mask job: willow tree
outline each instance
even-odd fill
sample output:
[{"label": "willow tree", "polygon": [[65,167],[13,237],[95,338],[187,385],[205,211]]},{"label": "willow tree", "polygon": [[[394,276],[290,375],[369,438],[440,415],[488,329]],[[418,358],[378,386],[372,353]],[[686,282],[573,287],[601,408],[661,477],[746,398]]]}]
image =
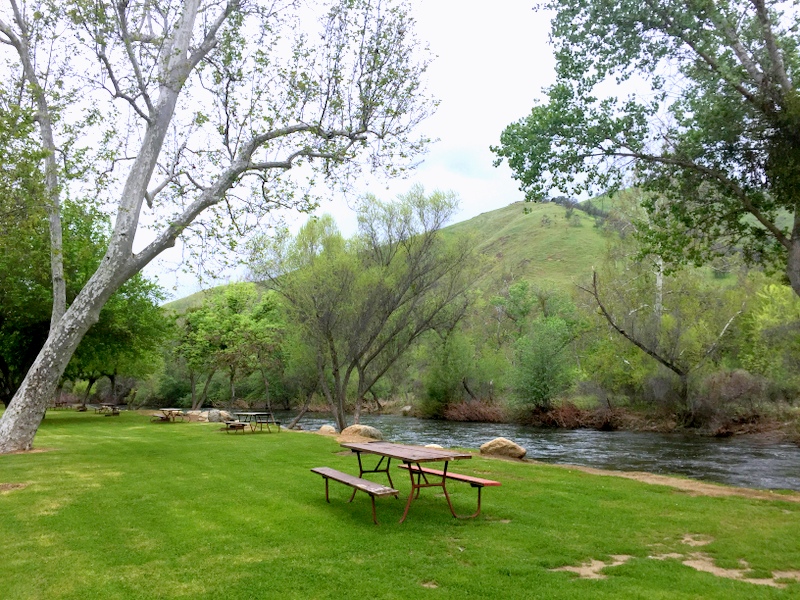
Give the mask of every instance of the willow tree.
[{"label": "willow tree", "polygon": [[662,0],[548,0],[542,6],[555,12],[551,30],[556,52],[556,83],[546,90],[546,97],[528,116],[506,128],[495,151],[499,162],[506,159],[529,199],[536,200],[554,191],[571,193],[612,190],[635,183],[651,193],[646,201],[651,225],[644,234],[653,251],[668,261],[698,263],[736,249],[753,261],[783,269],[796,294],[800,295],[800,99],[797,78],[800,74],[800,2],[761,0],[684,1]]},{"label": "willow tree", "polygon": [[[321,10],[318,30],[307,33],[309,17],[301,2],[262,2],[246,0],[159,0],[34,2],[22,5],[13,0],[0,13],[0,37],[17,61],[20,98],[38,109],[44,149],[55,149],[58,166],[91,165],[84,173],[72,171],[55,189],[62,193],[75,185],[110,209],[114,224],[103,261],[54,327],[0,422],[0,452],[28,449],[68,360],[112,293],[178,240],[201,239],[201,250],[224,238],[233,246],[248,229],[276,207],[312,208],[315,176],[325,176],[329,186],[345,180],[362,165],[392,174],[408,165],[425,142],[412,137],[414,128],[433,106],[424,93],[422,80],[427,64],[413,33],[413,23],[404,4],[385,0],[333,0]],[[52,130],[53,146],[48,145],[45,120]]]},{"label": "willow tree", "polygon": [[329,215],[310,221],[294,236],[287,234],[254,244],[251,270],[256,278],[268,281],[286,300],[285,305],[292,316],[291,327],[299,329],[315,352],[319,388],[328,401],[340,431],[347,426],[348,393],[354,407],[354,421],[358,422],[364,397],[398,360],[427,331],[452,329],[464,314],[470,282],[472,247],[467,239],[443,238],[440,230],[457,208],[457,200],[453,193],[435,192],[428,197],[421,186],[415,186],[409,193],[399,196],[396,202],[384,202],[368,194],[358,208],[358,235],[348,240],[343,237]]}]

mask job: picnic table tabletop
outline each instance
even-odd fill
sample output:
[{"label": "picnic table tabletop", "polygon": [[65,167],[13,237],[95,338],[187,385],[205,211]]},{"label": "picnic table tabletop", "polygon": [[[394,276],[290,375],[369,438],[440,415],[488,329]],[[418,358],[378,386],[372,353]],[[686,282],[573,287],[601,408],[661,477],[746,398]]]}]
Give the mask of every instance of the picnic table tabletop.
[{"label": "picnic table tabletop", "polygon": [[470,453],[428,447],[400,444],[382,441],[364,442],[342,443],[341,446],[359,452],[374,454],[412,463],[446,461],[473,458]]}]

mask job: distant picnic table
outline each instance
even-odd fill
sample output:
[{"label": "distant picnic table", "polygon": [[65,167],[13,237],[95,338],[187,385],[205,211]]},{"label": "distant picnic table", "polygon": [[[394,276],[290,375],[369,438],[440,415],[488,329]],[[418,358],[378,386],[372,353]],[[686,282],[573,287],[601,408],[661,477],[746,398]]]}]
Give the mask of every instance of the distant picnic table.
[{"label": "distant picnic table", "polygon": [[257,412],[249,411],[247,412],[236,412],[232,414],[237,416],[238,420],[249,424],[251,431],[255,431],[258,427],[261,431],[266,424],[268,432],[272,431],[271,427],[275,426],[280,433],[280,421],[277,421],[271,412]]}]

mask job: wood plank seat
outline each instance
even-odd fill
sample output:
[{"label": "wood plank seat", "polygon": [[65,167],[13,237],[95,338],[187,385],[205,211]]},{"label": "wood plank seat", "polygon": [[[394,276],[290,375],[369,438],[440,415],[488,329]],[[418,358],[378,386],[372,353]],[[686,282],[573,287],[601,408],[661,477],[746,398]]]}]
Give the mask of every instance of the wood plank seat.
[{"label": "wood plank seat", "polygon": [[[501,482],[481,478],[424,467],[415,464],[403,463],[397,467],[410,471],[412,475],[416,473],[418,478],[423,477],[427,483],[427,475],[438,477],[444,477],[447,479],[469,483],[471,487],[477,488],[478,492],[477,503],[477,509],[475,513],[471,515],[465,516],[455,515],[459,518],[473,518],[479,516],[481,509],[481,492],[483,487],[500,486]],[[419,494],[419,488],[416,493]]]},{"label": "wood plank seat", "polygon": [[244,434],[244,430],[247,425],[247,422],[233,421],[223,421],[225,428],[226,433],[232,430],[235,431],[240,431]]},{"label": "wood plank seat", "polygon": [[[379,524],[376,517],[375,496],[398,496],[399,491],[392,488],[327,467],[319,467],[317,468],[312,468],[311,471],[322,476],[325,481],[325,487],[326,501],[330,503],[329,496],[328,480],[332,479],[366,493],[371,496],[372,508],[372,515],[375,525]],[[349,501],[351,503],[355,495],[355,491]]]}]

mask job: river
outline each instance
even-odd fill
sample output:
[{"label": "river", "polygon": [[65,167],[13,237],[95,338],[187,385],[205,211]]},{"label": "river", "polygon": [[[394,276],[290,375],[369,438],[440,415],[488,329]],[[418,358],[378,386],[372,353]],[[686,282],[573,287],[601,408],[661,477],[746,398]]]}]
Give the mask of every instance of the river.
[{"label": "river", "polygon": [[[607,469],[681,475],[697,479],[751,488],[800,490],[800,447],[790,443],[765,442],[756,436],[743,436],[727,438],[714,438],[692,435],[618,431],[606,432],[591,430],[556,430],[535,428],[511,424],[453,422],[428,420],[392,415],[363,415],[361,423],[377,427],[389,441],[421,445],[434,443],[447,447],[477,448],[482,444],[497,437],[506,437],[527,449],[527,458],[555,464],[572,464]],[[314,430],[325,424],[334,424],[329,414],[309,413],[300,421],[303,429]],[[280,414],[281,421],[287,424],[292,414]]]}]

